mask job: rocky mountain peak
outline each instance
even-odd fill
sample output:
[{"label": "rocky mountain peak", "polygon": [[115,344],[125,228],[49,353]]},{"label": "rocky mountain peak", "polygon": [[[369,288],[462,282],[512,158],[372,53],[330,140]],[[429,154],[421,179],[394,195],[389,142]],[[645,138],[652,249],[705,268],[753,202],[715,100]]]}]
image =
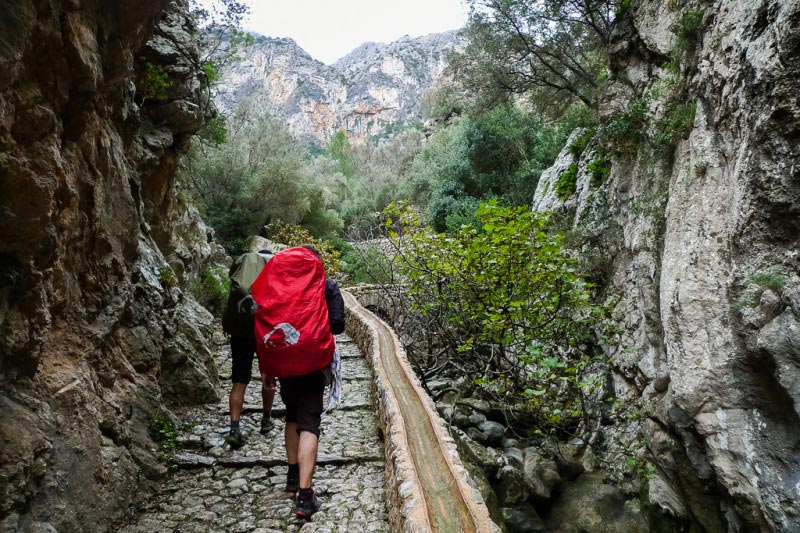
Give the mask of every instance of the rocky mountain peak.
[{"label": "rocky mountain peak", "polygon": [[339,129],[345,130],[351,142],[359,143],[383,132],[387,125],[410,124],[422,121],[420,97],[440,79],[445,69],[446,54],[460,46],[461,40],[455,30],[421,37],[405,36],[391,43],[366,42],[330,66],[314,59],[291,39],[259,36],[244,58],[224,72],[217,99],[218,106],[226,112],[243,102],[283,118],[299,139],[322,146]]}]

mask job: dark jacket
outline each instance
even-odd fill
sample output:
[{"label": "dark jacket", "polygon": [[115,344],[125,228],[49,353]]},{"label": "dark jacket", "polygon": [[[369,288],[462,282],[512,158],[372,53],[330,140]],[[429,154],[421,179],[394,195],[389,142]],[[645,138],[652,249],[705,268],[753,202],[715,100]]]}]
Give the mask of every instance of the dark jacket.
[{"label": "dark jacket", "polygon": [[326,278],[326,283],[325,296],[328,309],[328,314],[330,325],[331,333],[335,335],[343,333],[345,328],[345,313],[344,302],[338,284],[332,279]]}]

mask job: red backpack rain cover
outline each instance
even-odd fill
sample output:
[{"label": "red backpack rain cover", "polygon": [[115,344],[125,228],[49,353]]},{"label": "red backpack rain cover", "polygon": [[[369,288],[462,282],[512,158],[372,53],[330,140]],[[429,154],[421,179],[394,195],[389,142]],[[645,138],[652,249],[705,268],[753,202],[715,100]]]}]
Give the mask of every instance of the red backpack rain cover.
[{"label": "red backpack rain cover", "polygon": [[331,333],[325,296],[326,278],[322,263],[316,255],[306,248],[296,247],[279,252],[265,266],[251,287],[251,293],[258,306],[255,316],[256,346],[261,373],[280,378],[304,375],[323,368],[331,363],[335,347],[334,337]]}]

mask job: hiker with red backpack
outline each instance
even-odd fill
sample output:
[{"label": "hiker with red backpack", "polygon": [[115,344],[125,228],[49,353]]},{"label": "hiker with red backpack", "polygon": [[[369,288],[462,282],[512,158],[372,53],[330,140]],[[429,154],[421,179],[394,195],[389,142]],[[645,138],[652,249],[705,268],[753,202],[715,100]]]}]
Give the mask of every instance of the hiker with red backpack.
[{"label": "hiker with red backpack", "polygon": [[312,487],[313,472],[316,463],[325,381],[331,381],[329,408],[337,401],[341,391],[341,376],[338,353],[333,335],[344,332],[344,302],[336,282],[326,278],[319,252],[310,245],[282,250],[269,261],[251,287],[252,295],[258,307],[255,315],[256,345],[261,372],[278,378],[281,386],[280,395],[286,407],[285,440],[288,468],[286,491],[297,492],[297,507],[295,513],[298,517],[309,519],[319,508],[319,503]]},{"label": "hiker with red backpack", "polygon": [[[250,293],[251,286],[273,255],[269,250],[262,250],[257,253],[244,253],[233,262],[229,272],[231,284],[227,305],[222,318],[223,331],[230,336],[230,344],[232,356],[232,371],[231,376],[232,386],[229,398],[230,420],[230,428],[226,441],[231,447],[236,448],[244,445],[244,439],[240,425],[240,419],[243,407],[246,388],[251,380],[252,365],[256,350],[256,341],[254,323],[255,303]],[[260,432],[266,435],[274,426],[274,422],[270,419],[276,389],[275,378],[269,375],[261,374],[261,385],[263,413],[260,426]]]}]

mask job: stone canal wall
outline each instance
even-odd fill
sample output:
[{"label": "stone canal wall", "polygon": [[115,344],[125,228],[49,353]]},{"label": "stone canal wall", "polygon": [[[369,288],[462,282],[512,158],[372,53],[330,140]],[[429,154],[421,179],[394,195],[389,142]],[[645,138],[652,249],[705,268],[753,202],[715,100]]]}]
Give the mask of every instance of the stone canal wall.
[{"label": "stone canal wall", "polygon": [[[480,531],[501,531],[489,518],[488,510],[477,487],[462,464],[456,449],[456,445],[450,436],[432,401],[423,390],[412,370],[396,334],[378,318],[360,305],[353,295],[345,293],[347,308],[347,333],[358,344],[374,374],[374,394],[379,421],[385,438],[386,458],[386,492],[390,529],[395,532],[430,531],[441,526],[433,523],[438,517],[429,512],[432,494],[426,494],[424,484],[420,478],[419,466],[439,449],[445,464],[432,461],[422,467],[437,466],[446,470],[443,474],[449,482],[451,492],[457,495],[452,504],[444,507],[448,513],[458,514],[460,506],[463,517],[459,527]],[[417,450],[415,458],[410,442],[409,415],[417,420],[424,418],[431,422],[433,440],[424,449],[425,460]],[[418,399],[418,410],[409,412],[408,407],[413,404],[405,400],[412,396]],[[450,502],[439,500],[437,507]],[[398,388],[397,383],[403,383],[407,388]],[[399,372],[403,374],[402,379],[397,380]]]}]

